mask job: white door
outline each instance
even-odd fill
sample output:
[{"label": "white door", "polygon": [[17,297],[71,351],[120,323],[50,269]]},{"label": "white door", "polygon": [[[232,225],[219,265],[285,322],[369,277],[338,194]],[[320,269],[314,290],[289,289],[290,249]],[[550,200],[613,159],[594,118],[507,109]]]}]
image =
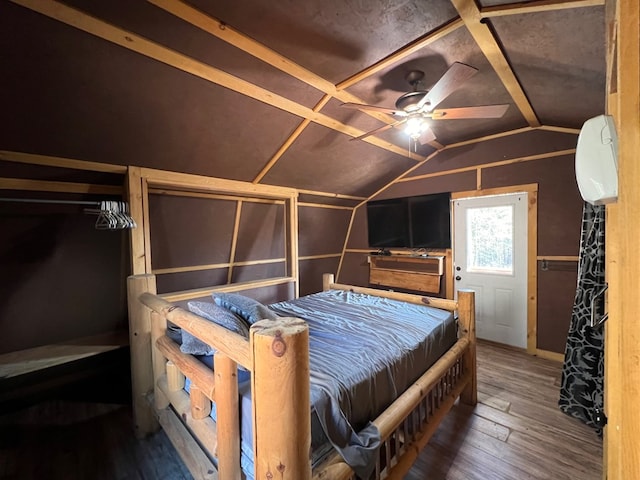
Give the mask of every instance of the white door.
[{"label": "white door", "polygon": [[527,193],[516,193],[454,200],[454,276],[456,289],[467,288],[476,291],[476,325],[478,338],[523,348],[527,348],[527,230],[528,204]]}]

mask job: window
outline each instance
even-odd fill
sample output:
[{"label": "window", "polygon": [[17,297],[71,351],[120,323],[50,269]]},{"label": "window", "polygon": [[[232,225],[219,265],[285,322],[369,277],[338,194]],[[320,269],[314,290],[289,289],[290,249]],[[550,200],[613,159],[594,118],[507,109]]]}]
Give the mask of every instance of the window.
[{"label": "window", "polygon": [[468,234],[467,259],[467,271],[478,272],[502,274],[513,274],[513,222],[514,216],[513,205],[506,206],[471,208],[467,210],[467,230]]}]

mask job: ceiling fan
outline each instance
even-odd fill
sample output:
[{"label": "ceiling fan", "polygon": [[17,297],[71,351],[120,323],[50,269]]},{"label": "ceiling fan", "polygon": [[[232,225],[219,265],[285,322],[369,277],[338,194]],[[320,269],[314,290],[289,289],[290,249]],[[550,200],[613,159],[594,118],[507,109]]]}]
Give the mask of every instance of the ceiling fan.
[{"label": "ceiling fan", "polygon": [[405,124],[405,131],[411,139],[423,145],[436,139],[435,135],[429,125],[428,120],[498,118],[502,117],[508,108],[509,104],[440,109],[434,108],[456,90],[479,70],[463,63],[455,62],[435,84],[428,90],[421,89],[421,84],[424,77],[424,72],[416,70],[410,71],[406,76],[407,81],[414,89],[400,96],[395,103],[395,109],[355,103],[342,103],[343,107],[387,113],[400,118],[400,120],[373,130],[352,139],[357,140]]}]

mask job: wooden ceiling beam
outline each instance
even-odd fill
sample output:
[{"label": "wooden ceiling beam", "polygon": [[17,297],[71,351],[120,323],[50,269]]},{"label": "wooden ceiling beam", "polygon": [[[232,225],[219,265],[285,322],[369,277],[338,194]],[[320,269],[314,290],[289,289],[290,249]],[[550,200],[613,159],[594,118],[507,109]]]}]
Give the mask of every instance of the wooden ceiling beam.
[{"label": "wooden ceiling beam", "polygon": [[337,91],[335,85],[251,38],[236,30],[231,26],[195,8],[180,0],[146,0],[150,3],[204,31],[217,38],[226,42],[274,67],[323,92],[332,95]]},{"label": "wooden ceiling beam", "polygon": [[[343,90],[352,84],[366,77],[420,49],[463,25],[462,21],[455,21],[422,38],[365,70],[346,80],[337,86],[235,29],[221,21],[187,4],[181,0],[146,0],[150,3],[170,13],[186,22],[243,51],[293,77],[345,103],[365,103],[361,98]],[[396,121],[388,115],[380,112],[363,111],[362,112],[388,125]]]},{"label": "wooden ceiling beam", "polygon": [[464,22],[459,18],[457,18],[422,37],[390,55],[336,85],[336,90],[341,91],[370,76],[400,61],[410,55],[433,43],[463,26]]},{"label": "wooden ceiling beam", "polygon": [[516,77],[491,29],[482,15],[474,0],[451,0],[470,33],[492,66],[525,119],[531,127],[539,127],[540,123],[522,87]]},{"label": "wooden ceiling beam", "polygon": [[552,11],[556,10],[580,8],[586,7],[601,6],[605,4],[605,0],[539,0],[531,2],[521,2],[504,5],[485,7],[481,9],[481,17],[487,18],[511,15]]},{"label": "wooden ceiling beam", "polygon": [[[310,119],[304,119],[298,126],[291,135],[290,135],[262,169],[253,181],[253,183],[259,183],[286,151],[302,133],[310,123]],[[313,112],[318,112],[324,107],[331,97],[329,95],[325,95],[313,108]]]},{"label": "wooden ceiling beam", "polygon": [[[151,41],[143,37],[110,24],[66,5],[53,1],[43,2],[36,0],[11,0],[12,2],[93,35],[210,82],[216,84],[264,103],[344,134],[354,137],[360,136],[365,132],[342,123],[334,119],[253,84],[223,71]],[[419,161],[423,158],[396,145],[372,136],[362,140],[396,154]]]}]

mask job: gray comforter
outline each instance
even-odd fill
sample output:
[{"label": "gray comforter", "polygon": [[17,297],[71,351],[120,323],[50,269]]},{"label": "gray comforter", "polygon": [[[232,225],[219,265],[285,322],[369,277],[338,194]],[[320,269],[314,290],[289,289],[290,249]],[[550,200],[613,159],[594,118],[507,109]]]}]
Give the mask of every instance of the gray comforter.
[{"label": "gray comforter", "polygon": [[455,322],[451,313],[443,310],[345,291],[331,290],[268,306],[280,315],[302,318],[308,322],[310,337],[311,399],[313,407],[326,436],[360,478],[368,478],[375,464],[375,454],[380,445],[380,439],[376,427],[368,421],[377,416],[438,359],[456,340]]}]

